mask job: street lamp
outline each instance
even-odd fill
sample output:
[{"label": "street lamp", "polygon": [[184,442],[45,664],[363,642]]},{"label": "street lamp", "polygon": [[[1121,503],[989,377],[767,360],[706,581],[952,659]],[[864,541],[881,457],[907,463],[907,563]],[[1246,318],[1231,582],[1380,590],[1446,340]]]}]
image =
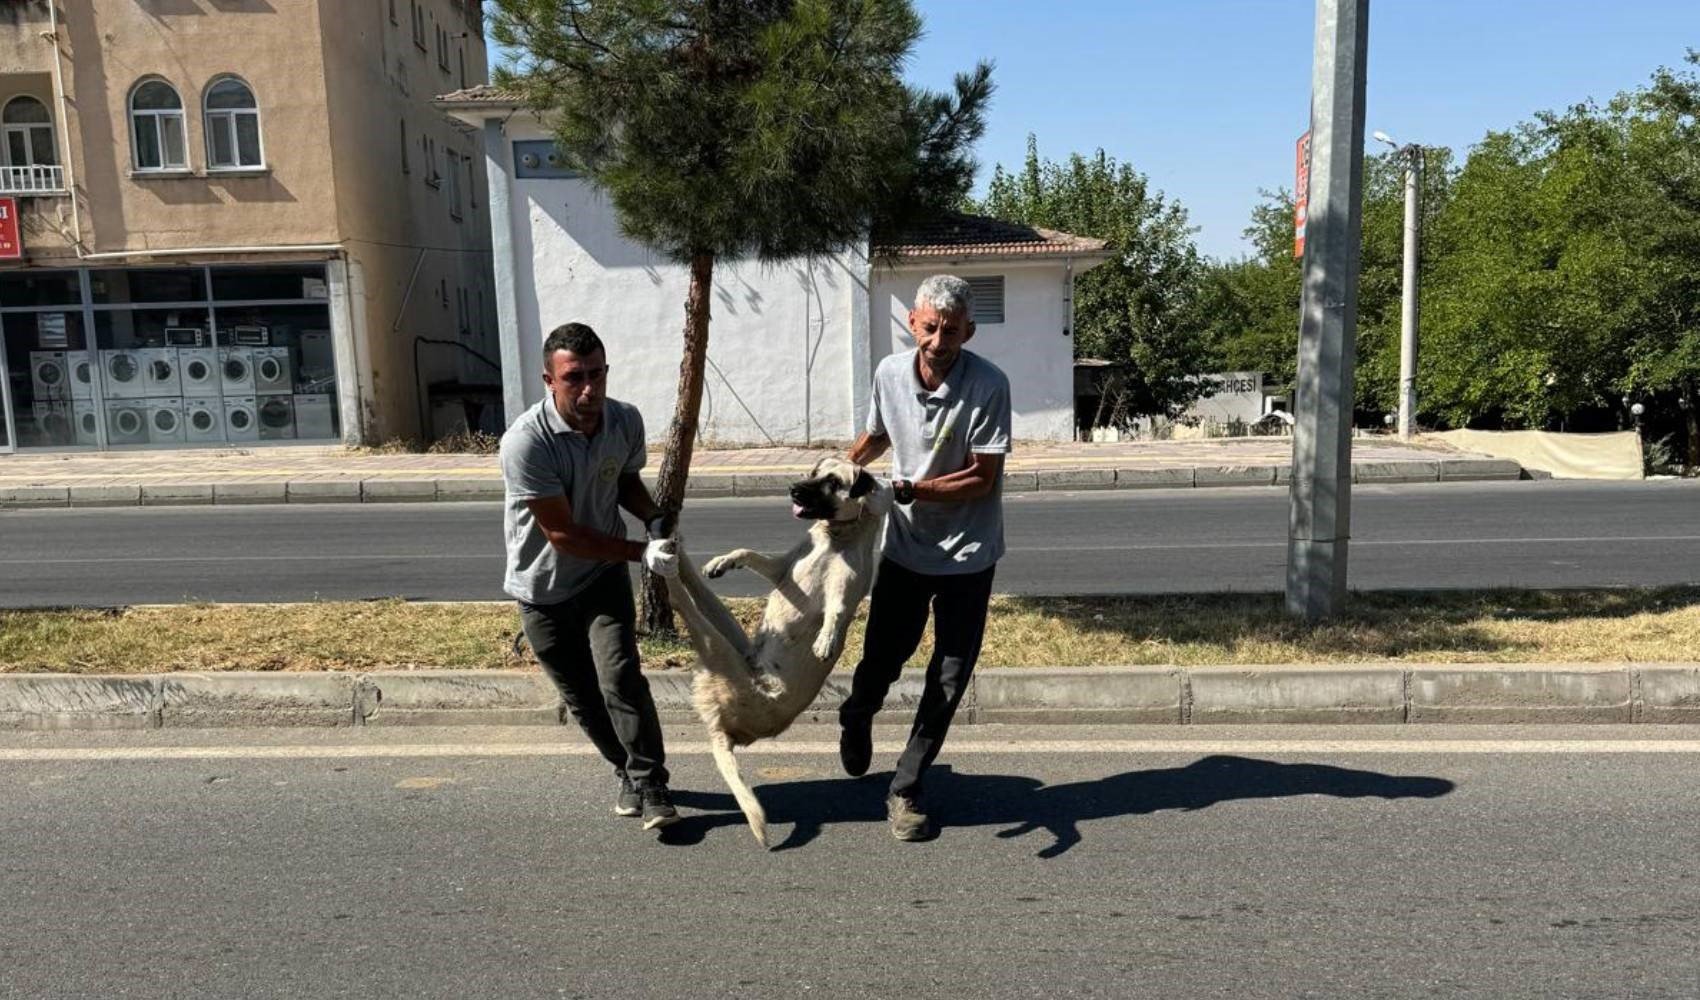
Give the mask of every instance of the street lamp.
[{"label": "street lamp", "polygon": [[1384,131],[1377,130],[1373,134],[1374,139],[1387,145],[1406,158],[1401,333],[1401,350],[1398,422],[1400,438],[1408,440],[1412,436],[1416,405],[1415,381],[1416,377],[1418,318],[1419,176],[1423,149],[1415,143],[1401,145]]}]

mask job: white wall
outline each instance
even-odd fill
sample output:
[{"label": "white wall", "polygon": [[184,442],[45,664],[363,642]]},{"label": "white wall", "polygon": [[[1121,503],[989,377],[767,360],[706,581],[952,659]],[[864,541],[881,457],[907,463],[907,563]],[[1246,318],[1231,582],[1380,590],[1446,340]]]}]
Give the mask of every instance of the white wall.
[{"label": "white wall", "polygon": [[[950,273],[965,277],[1004,275],[1005,323],[979,325],[967,348],[996,363],[1010,378],[1015,439],[1068,441],[1073,439],[1073,338],[1063,334],[1068,325],[1068,274],[1061,260],[1036,263],[978,264],[969,267],[940,264],[875,270],[873,281],[871,331],[875,364],[892,353],[914,348],[906,320],[919,283],[933,273]],[[1076,275],[1084,266],[1076,263]]]},{"label": "white wall", "polygon": [[[608,347],[610,396],[638,406],[652,442],[664,439],[673,410],[681,355],[689,269],[650,252],[620,234],[612,206],[585,181],[514,179],[511,206],[517,316],[528,403],[542,397],[540,348],[545,333],[564,321],[590,324]],[[858,273],[866,273],[857,253],[765,267],[755,262],[717,261],[700,428],[702,442],[718,445],[846,441],[853,435],[850,371],[851,310]],[[509,127],[507,140],[544,138],[543,133]]]}]

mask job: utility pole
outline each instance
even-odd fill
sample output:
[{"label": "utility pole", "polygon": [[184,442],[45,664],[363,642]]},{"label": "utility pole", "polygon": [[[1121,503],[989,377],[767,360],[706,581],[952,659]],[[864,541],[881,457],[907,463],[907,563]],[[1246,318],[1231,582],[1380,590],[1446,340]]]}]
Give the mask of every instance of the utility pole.
[{"label": "utility pole", "polygon": [[1391,146],[1406,159],[1401,327],[1401,358],[1398,412],[1398,433],[1401,439],[1409,440],[1413,435],[1416,409],[1416,385],[1419,295],[1418,267],[1419,263],[1420,187],[1423,149],[1415,143],[1400,146],[1384,132],[1376,131],[1373,138]]},{"label": "utility pole", "polygon": [[1294,446],[1285,606],[1290,614],[1310,621],[1330,617],[1343,609],[1347,591],[1356,318],[1360,245],[1368,0],[1317,0],[1311,119],[1311,156],[1295,406]]}]

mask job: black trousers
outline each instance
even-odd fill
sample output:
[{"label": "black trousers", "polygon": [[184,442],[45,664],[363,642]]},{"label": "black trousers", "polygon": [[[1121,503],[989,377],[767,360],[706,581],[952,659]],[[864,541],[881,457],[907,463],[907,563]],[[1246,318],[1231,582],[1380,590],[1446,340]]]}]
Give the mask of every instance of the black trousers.
[{"label": "black trousers", "polygon": [[522,628],[541,666],[559,690],[573,717],[604,758],[638,785],[668,783],[662,730],[647,681],[641,673],[631,583],[623,565],[603,571],[589,586],[565,602],[541,606],[519,601]]},{"label": "black trousers", "polygon": [[921,793],[923,775],[940,751],[951,722],[966,689],[981,648],[995,567],[966,575],[929,575],[914,573],[887,559],[881,561],[870,601],[863,656],[854,673],[851,693],[839,710],[843,726],[869,725],[903,666],[919,645],[930,610],[934,620],[934,649],[926,671],[923,695],[906,746],[898,761],[890,789],[891,794],[914,798]]}]

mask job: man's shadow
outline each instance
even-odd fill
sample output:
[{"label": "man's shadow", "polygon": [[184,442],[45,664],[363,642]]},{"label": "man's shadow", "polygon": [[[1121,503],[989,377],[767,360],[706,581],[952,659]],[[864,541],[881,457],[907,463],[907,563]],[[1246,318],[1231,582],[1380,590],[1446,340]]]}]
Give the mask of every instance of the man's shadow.
[{"label": "man's shadow", "polygon": [[[936,765],[928,773],[928,810],[942,827],[999,826],[996,836],[1013,839],[1043,829],[1054,839],[1036,854],[1046,859],[1059,856],[1080,842],[1080,822],[1146,814],[1172,809],[1195,811],[1226,801],[1317,794],[1337,797],[1434,798],[1450,793],[1456,785],[1447,779],[1425,776],[1399,776],[1319,764],[1289,764],[1229,755],[1210,755],[1182,767],[1130,771],[1107,778],[1047,786],[1033,778],[1011,775],[958,774],[948,765]],[[795,824],[776,850],[798,848],[815,839],[827,824],[884,822],[888,775],[857,780],[845,778],[770,784],[756,787],[771,824]],[[744,827],[744,818],[730,795],[674,790],[676,804],[701,811],[664,830],[662,841],[673,844],[699,843],[713,827]]]}]

